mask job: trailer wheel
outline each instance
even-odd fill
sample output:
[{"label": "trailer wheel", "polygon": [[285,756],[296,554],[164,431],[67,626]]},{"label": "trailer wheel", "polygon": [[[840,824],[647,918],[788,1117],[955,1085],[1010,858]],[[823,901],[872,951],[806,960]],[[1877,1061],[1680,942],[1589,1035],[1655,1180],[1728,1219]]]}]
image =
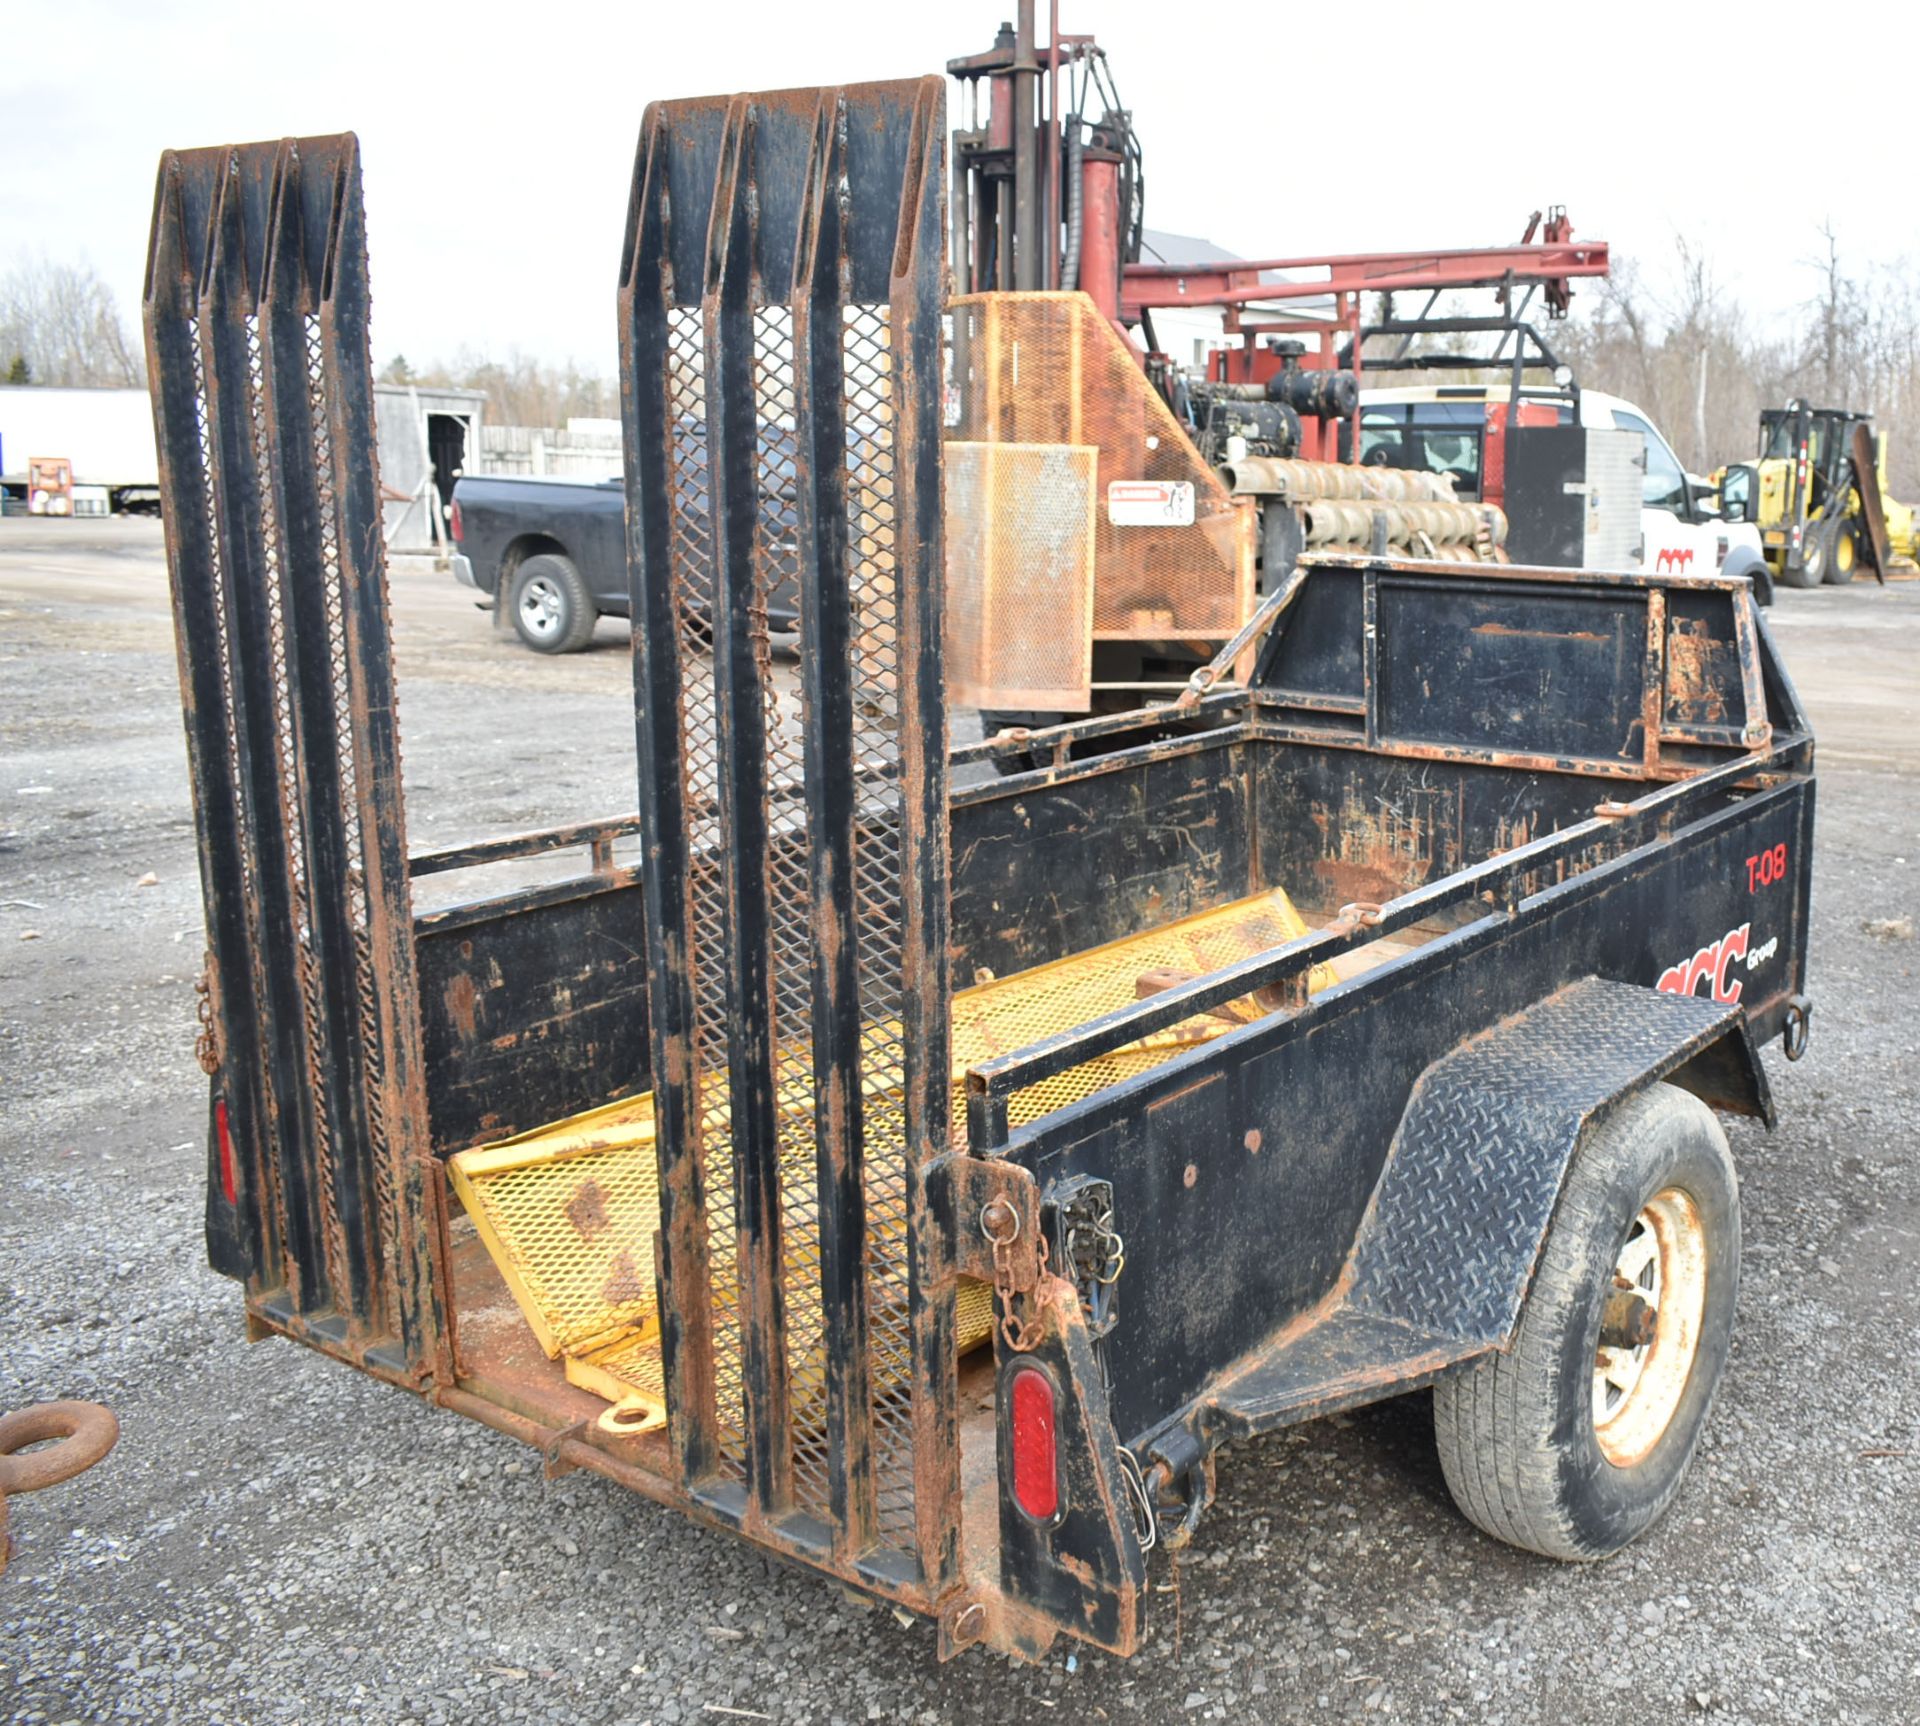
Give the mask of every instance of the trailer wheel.
[{"label": "trailer wheel", "polygon": [[559,554],[540,554],[526,558],[515,573],[509,596],[510,613],[518,637],[534,651],[551,654],[577,651],[589,644],[598,616],[588,585],[571,559]]},{"label": "trailer wheel", "polygon": [[1490,1356],[1435,1387],[1436,1438],[1445,1478],[1460,1510],[1482,1530],[1510,1544],[1555,1558],[1590,1561],[1614,1553],[1644,1532],[1669,1506],[1691,1461],[1727,1358],[1737,1293],[1740,1247],[1737,1181],[1724,1134],[1708,1106],[1675,1087],[1660,1083],[1624,1102],[1601,1123],[1572,1163],[1509,1354]]}]

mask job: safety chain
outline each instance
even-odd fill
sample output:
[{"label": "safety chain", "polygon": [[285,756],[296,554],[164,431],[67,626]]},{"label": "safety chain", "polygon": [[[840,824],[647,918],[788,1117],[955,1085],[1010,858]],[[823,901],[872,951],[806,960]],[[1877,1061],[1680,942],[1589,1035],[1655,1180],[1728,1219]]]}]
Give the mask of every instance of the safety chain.
[{"label": "safety chain", "polygon": [[221,1062],[217,1028],[212,1001],[212,961],[209,955],[195,984],[197,1017],[199,1026],[195,1044],[196,1057],[203,1071],[210,1077],[218,1072]]},{"label": "safety chain", "polygon": [[[1001,1335],[1014,1353],[1032,1352],[1043,1339],[1043,1326],[1023,1319],[1016,1305],[1020,1293],[1015,1278],[1012,1249],[1020,1235],[1021,1225],[1017,1207],[1003,1198],[996,1198],[981,1210],[980,1231],[991,1247],[994,1271],[993,1286],[1004,1313],[1000,1326]],[[1048,1250],[1044,1238],[1038,1242],[1039,1266],[1043,1271]]]}]

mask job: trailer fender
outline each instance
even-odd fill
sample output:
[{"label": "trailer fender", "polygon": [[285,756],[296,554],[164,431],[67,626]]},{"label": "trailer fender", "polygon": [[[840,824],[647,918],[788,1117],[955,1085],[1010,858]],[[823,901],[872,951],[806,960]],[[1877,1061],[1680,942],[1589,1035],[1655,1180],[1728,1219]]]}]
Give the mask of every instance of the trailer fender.
[{"label": "trailer fender", "polygon": [[1624,1099],[1661,1080],[1687,1089],[1718,1109],[1774,1120],[1770,1092],[1740,1007],[1591,977],[1576,981],[1466,1041],[1428,1067],[1414,1086],[1357,1240],[1349,1269],[1349,1306],[1426,1331],[1458,1362],[1509,1344],[1569,1165],[1588,1132]]}]

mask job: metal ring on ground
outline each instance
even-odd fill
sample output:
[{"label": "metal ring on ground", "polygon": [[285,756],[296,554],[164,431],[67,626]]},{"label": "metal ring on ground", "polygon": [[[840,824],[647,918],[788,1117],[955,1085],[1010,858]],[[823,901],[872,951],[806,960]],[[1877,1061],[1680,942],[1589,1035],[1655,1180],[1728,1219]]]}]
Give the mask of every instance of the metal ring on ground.
[{"label": "metal ring on ground", "polygon": [[[39,1491],[72,1478],[103,1459],[116,1443],[119,1427],[113,1412],[96,1403],[68,1400],[34,1406],[0,1417],[0,1496]],[[58,1440],[47,1449],[23,1456],[15,1454],[29,1445]]]}]

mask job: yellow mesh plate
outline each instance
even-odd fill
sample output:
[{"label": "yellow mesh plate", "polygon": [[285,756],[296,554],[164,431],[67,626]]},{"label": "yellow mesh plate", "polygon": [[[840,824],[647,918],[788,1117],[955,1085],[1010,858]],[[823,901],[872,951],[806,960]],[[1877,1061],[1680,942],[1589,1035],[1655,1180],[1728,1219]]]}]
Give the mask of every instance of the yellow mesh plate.
[{"label": "yellow mesh plate", "polygon": [[[1080,446],[1096,451],[1092,627],[1097,639],[1228,638],[1248,614],[1253,597],[1254,514],[1204,461],[1125,343],[1088,296],[1078,293],[991,293],[952,300],[954,383],[959,414],[950,439],[964,443]],[[1114,482],[1175,481],[1192,487],[1194,514],[1189,524],[1123,525],[1111,521],[1108,489]],[[993,507],[1021,514],[1057,508],[1057,499],[1019,497],[1022,487],[1044,490],[1058,483],[1044,471],[1007,468],[992,493]],[[996,654],[1018,651],[1019,643],[1000,631],[980,657],[980,669],[996,682]],[[950,535],[956,510],[970,500],[956,493],[948,501]],[[961,534],[993,529],[962,521]]]},{"label": "yellow mesh plate", "polygon": [[658,1176],[651,1094],[596,1110],[450,1159],[450,1173],[455,1189],[549,1355],[584,1351],[644,1324],[655,1314],[654,1239],[658,1224]]},{"label": "yellow mesh plate", "polygon": [[1097,451],[1090,446],[948,441],[943,462],[946,581],[944,616],[949,700],[963,706],[1079,712],[1091,706]]},{"label": "yellow mesh plate", "polygon": [[[1203,975],[1241,962],[1306,935],[1308,927],[1285,893],[1277,889],[1021,973],[966,989],[954,997],[951,1014],[956,1126],[964,1122],[963,1078],[969,1067],[1086,1023],[1140,999],[1143,984]],[[1235,1018],[1200,1015],[1015,1095],[1009,1112],[1013,1125],[1023,1124],[1151,1068],[1183,1050],[1234,1028]],[[1327,966],[1313,970],[1309,989],[1325,988],[1336,980]],[[1258,1016],[1260,1010],[1249,1001],[1229,1008],[1240,1020]]]},{"label": "yellow mesh plate", "polygon": [[[660,1203],[651,1094],[608,1105],[450,1159],[452,1183],[509,1288],[550,1356],[565,1356],[569,1380],[615,1402],[663,1405],[653,1262]],[[1304,935],[1307,927],[1285,894],[1276,890],[957,994],[951,1004],[955,1124],[964,1120],[964,1076],[970,1066],[1090,1021],[1138,999],[1143,988],[1222,969]],[[819,1295],[818,1229],[789,1229],[785,1279],[791,1395],[796,1428],[817,1435],[823,1426],[826,1353]],[[1021,1124],[1157,1065],[1258,1011],[1247,1001],[1218,1016],[1200,1015],[1017,1095],[1010,1116]],[[737,1244],[732,1229],[716,1227],[709,1246],[717,1320],[732,1321],[737,1305]],[[991,1295],[984,1284],[962,1282],[956,1328],[962,1352],[991,1334]],[[884,1155],[889,1102],[897,1102],[900,1074],[876,1069],[865,1077],[877,1155]],[[893,1209],[874,1207],[869,1213],[869,1252],[903,1252],[905,1220]],[[876,1397],[905,1391],[910,1362],[884,1359],[877,1347],[873,1375]],[[799,1151],[784,1158],[783,1189],[811,1192],[812,1156]],[[721,1408],[738,1408],[738,1360],[715,1364],[723,1380]],[[1319,966],[1309,986],[1326,987],[1334,974]],[[811,1135],[781,1136],[799,1146]],[[782,1108],[803,1106],[782,1094]]]}]

